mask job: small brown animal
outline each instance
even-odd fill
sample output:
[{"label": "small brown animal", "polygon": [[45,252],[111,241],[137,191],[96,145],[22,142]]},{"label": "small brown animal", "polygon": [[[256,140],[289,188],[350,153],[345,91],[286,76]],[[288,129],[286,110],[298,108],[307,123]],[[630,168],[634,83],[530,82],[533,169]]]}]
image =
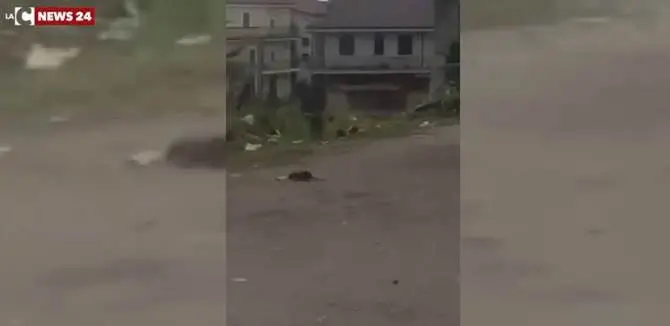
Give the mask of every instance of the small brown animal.
[{"label": "small brown animal", "polygon": [[310,171],[304,170],[300,171],[293,172],[288,175],[288,179],[292,181],[305,182],[316,181],[320,181],[324,180],[313,175]]},{"label": "small brown animal", "polygon": [[278,180],[288,180],[296,182],[304,182],[319,181],[323,181],[324,179],[314,176],[310,171],[304,170],[300,170],[302,171],[296,171],[289,174],[285,176],[281,176],[276,178]]}]

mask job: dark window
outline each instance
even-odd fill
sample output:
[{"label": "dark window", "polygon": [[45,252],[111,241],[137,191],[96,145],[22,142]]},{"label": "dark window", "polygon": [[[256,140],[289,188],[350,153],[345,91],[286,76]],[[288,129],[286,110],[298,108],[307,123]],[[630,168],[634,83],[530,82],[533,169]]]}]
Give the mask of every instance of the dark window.
[{"label": "dark window", "polygon": [[355,51],[354,36],[349,34],[344,34],[346,35],[341,35],[339,39],[339,54],[342,55],[353,55]]},{"label": "dark window", "polygon": [[377,55],[384,55],[384,47],[385,35],[381,33],[375,33],[374,40],[374,54]]},{"label": "dark window", "polygon": [[242,26],[246,28],[250,27],[250,13],[246,12],[244,12],[242,18]]},{"label": "dark window", "polygon": [[249,52],[249,60],[252,65],[256,63],[256,50],[254,49],[250,49]]},{"label": "dark window", "polygon": [[275,26],[275,21],[276,20],[272,19],[270,21],[270,28],[274,28]]},{"label": "dark window", "polygon": [[398,55],[409,55],[413,54],[413,36],[410,34],[400,34],[402,35],[398,35]]},{"label": "dark window", "polygon": [[309,46],[310,42],[310,39],[307,37],[302,37],[301,42],[303,47]]},{"label": "dark window", "polygon": [[275,53],[276,52],[272,51],[270,53],[270,59],[271,61],[275,61]]}]

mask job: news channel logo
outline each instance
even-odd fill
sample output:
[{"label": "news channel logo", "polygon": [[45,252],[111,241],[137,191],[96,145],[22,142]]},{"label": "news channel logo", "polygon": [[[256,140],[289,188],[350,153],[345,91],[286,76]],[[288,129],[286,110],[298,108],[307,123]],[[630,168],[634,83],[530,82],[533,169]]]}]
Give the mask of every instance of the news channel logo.
[{"label": "news channel logo", "polygon": [[35,10],[34,7],[13,7],[13,17],[6,15],[5,14],[5,18],[13,20],[14,26],[35,26],[34,15]]}]

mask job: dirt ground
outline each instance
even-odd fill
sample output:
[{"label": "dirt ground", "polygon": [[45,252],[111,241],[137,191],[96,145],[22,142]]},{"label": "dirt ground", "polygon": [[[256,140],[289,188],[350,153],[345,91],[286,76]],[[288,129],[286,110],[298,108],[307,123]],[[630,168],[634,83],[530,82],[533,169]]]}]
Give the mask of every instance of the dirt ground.
[{"label": "dirt ground", "polygon": [[670,80],[670,44],[667,37],[669,19],[662,22],[575,24],[548,29],[542,28],[467,35],[463,42],[463,107],[461,142],[462,153],[461,264],[462,325],[589,325],[668,325],[670,321],[667,275],[670,269],[667,259],[668,204],[670,160],[668,148],[670,114],[667,97]]},{"label": "dirt ground", "polygon": [[[382,141],[337,157],[316,159],[307,165],[327,181],[304,184],[277,182],[274,177],[290,168],[257,171],[229,180],[227,192],[224,172],[175,170],[165,167],[138,169],[124,165],[123,158],[138,150],[160,148],[173,138],[185,134],[201,134],[220,129],[222,119],[175,117],[150,122],[114,123],[99,127],[65,124],[4,133],[1,140],[15,149],[0,160],[0,205],[2,212],[0,252],[4,262],[0,266],[0,324],[5,325],[203,325],[225,324],[226,288],[228,284],[228,325],[440,325],[456,323],[458,314],[458,130],[450,128],[401,140]],[[247,282],[232,282],[236,278],[245,278]]]},{"label": "dirt ground", "polygon": [[0,160],[0,204],[2,211],[0,246],[0,325],[182,325],[187,322],[205,325],[222,325],[225,319],[223,310],[226,280],[225,249],[225,175],[220,173],[175,171],[159,168],[143,170],[133,169],[125,165],[124,159],[137,150],[160,148],[173,138],[185,134],[196,134],[220,128],[222,121],[209,118],[173,118],[151,122],[114,124],[94,127],[63,125],[31,129],[30,135],[15,133],[3,135],[2,141],[12,145],[15,149]]},{"label": "dirt ground", "polygon": [[228,290],[229,326],[252,325],[457,325],[459,306],[458,280],[459,184],[459,152],[457,127],[437,129],[434,133],[397,140],[383,141],[341,156],[320,159],[309,164],[310,169],[327,180],[308,184],[268,183],[275,175],[269,171],[230,180],[228,202],[228,272],[231,277],[247,278],[249,282],[231,284]]}]

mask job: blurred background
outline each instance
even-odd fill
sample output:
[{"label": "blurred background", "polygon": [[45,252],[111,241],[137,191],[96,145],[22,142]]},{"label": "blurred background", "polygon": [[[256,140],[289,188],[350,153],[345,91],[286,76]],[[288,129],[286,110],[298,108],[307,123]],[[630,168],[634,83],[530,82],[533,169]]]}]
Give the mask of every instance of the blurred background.
[{"label": "blurred background", "polygon": [[[224,105],[225,65],[221,63],[224,56],[225,1],[211,0],[168,0],[158,1],[136,0],[55,0],[48,4],[75,6],[95,6],[97,19],[94,27],[59,27],[35,28],[0,25],[0,65],[3,72],[0,79],[0,120],[13,126],[18,126],[20,121],[43,115],[64,114],[92,118],[126,115],[151,115],[158,112],[184,110],[223,111]],[[1,12],[8,12],[15,5],[38,5],[43,3],[29,0],[2,1]]]}]

